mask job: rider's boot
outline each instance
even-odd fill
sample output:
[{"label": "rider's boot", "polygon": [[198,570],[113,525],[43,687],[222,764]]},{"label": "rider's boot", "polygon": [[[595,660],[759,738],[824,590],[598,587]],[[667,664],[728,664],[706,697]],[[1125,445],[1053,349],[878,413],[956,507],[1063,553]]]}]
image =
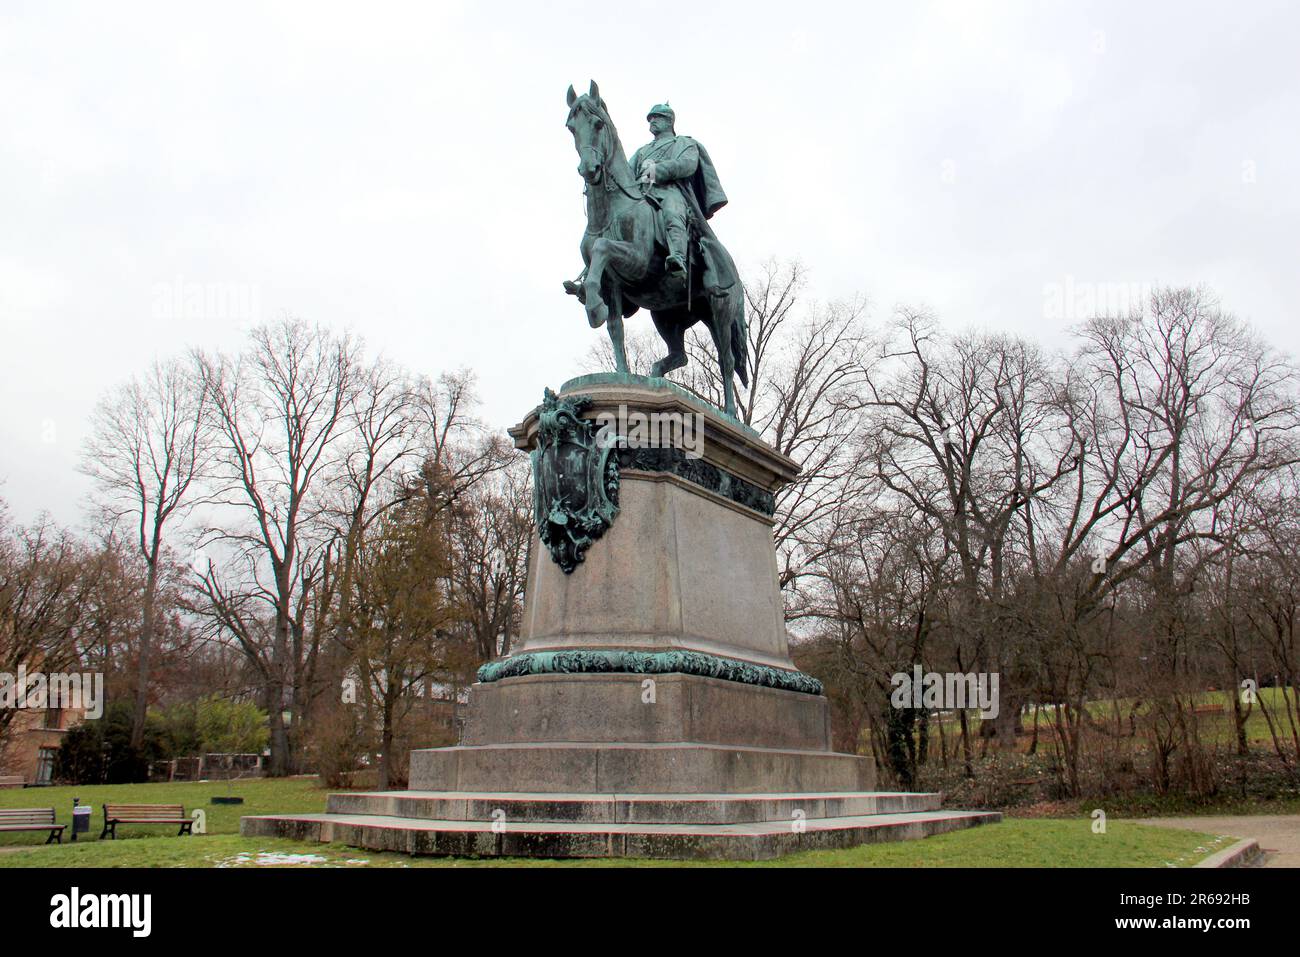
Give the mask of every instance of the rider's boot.
[{"label": "rider's boot", "polygon": [[665,236],[669,250],[665,265],[668,272],[686,272],[685,258],[687,245],[687,231],[683,224],[670,222],[665,224]]},{"label": "rider's boot", "polygon": [[563,287],[566,293],[570,295],[574,295],[581,303],[585,304],[586,298],[585,287],[578,282],[567,280],[563,282]]}]

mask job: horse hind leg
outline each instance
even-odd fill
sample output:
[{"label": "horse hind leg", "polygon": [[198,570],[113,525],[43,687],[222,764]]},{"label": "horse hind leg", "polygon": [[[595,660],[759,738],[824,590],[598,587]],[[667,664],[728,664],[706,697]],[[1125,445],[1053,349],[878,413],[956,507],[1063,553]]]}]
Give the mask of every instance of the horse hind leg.
[{"label": "horse hind leg", "polygon": [[718,355],[724,395],[724,411],[729,416],[736,417],[736,409],[734,379],[735,371],[735,359],[732,349],[732,323],[729,314],[721,303],[714,301],[711,305],[711,313],[708,324]]},{"label": "horse hind leg", "polygon": [[654,377],[662,377],[668,372],[688,365],[688,359],[684,344],[685,331],[689,323],[683,310],[668,310],[651,312],[652,318],[658,332],[668,348],[668,354],[654,363],[649,374]]}]

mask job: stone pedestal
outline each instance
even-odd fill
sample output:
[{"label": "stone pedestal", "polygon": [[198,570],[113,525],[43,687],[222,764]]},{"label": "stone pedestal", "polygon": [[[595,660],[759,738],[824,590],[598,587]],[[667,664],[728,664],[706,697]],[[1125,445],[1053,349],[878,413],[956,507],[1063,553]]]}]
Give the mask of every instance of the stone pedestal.
[{"label": "stone pedestal", "polygon": [[[771,529],[775,492],[797,476],[798,466],[763,443],[755,433],[662,381],[596,374],[567,384],[559,395],[583,394],[592,397],[586,417],[619,416],[633,426],[656,415],[661,426],[678,416],[692,419],[691,450],[679,446],[619,448],[619,516],[574,572],[566,574],[540,546],[532,550],[522,634],[515,653],[578,648],[623,648],[649,651],[692,650],[791,670]],[[538,440],[539,417],[536,410],[510,431],[518,449],[533,452]]]},{"label": "stone pedestal", "polygon": [[[564,555],[569,572],[540,539],[533,539],[522,631],[510,657],[483,666],[472,689],[460,746],[412,752],[409,792],[332,796],[327,815],[244,819],[244,833],[307,836],[422,853],[532,854],[554,856],[766,857],[804,847],[827,847],[928,834],[996,819],[996,815],[939,811],[937,795],[876,794],[872,759],[832,752],[828,705],[818,681],[797,671],[789,655],[771,531],[775,492],[797,476],[798,468],[746,428],[662,380],[606,374],[566,382],[558,398],[585,396],[583,419],[636,425],[647,416],[689,417],[691,432],[676,432],[677,446],[615,447],[598,464],[617,515]],[[510,432],[518,448],[531,453],[556,442],[554,403],[529,414]],[[573,525],[544,501],[538,520],[566,533]],[[558,469],[582,469],[587,460],[571,442]]]},{"label": "stone pedestal", "polygon": [[[754,432],[662,380],[605,374],[571,381],[558,395],[590,398],[581,415],[618,436],[617,516],[568,573],[537,540],[531,552],[522,631],[510,659],[485,667],[473,689],[461,747],[413,753],[411,787],[470,790],[698,792],[871,789],[875,768],[867,758],[830,754],[829,708],[816,680],[797,672],[789,654],[772,532],[774,493],[797,476],[798,466],[763,443]],[[518,448],[533,455],[543,442],[540,408],[509,431]]]}]

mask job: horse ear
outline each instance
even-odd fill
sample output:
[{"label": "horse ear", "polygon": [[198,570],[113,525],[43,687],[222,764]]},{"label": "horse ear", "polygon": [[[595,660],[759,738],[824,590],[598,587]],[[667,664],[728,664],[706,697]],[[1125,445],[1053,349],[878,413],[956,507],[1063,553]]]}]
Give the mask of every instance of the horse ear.
[{"label": "horse ear", "polygon": [[577,98],[574,88],[571,84],[568,88],[566,96],[568,106],[572,107]]},{"label": "horse ear", "polygon": [[596,81],[592,80],[590,84],[589,95],[592,99],[599,101],[600,99],[600,93]]}]

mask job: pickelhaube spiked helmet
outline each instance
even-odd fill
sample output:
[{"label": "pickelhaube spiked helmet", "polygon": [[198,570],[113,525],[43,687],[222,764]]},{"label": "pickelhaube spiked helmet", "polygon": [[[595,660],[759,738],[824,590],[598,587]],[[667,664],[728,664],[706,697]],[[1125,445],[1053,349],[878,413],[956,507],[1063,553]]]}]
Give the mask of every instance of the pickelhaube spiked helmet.
[{"label": "pickelhaube spiked helmet", "polygon": [[666,103],[653,105],[648,112],[646,117],[647,121],[656,115],[661,115],[667,117],[671,122],[675,122],[675,114],[671,106]]}]

